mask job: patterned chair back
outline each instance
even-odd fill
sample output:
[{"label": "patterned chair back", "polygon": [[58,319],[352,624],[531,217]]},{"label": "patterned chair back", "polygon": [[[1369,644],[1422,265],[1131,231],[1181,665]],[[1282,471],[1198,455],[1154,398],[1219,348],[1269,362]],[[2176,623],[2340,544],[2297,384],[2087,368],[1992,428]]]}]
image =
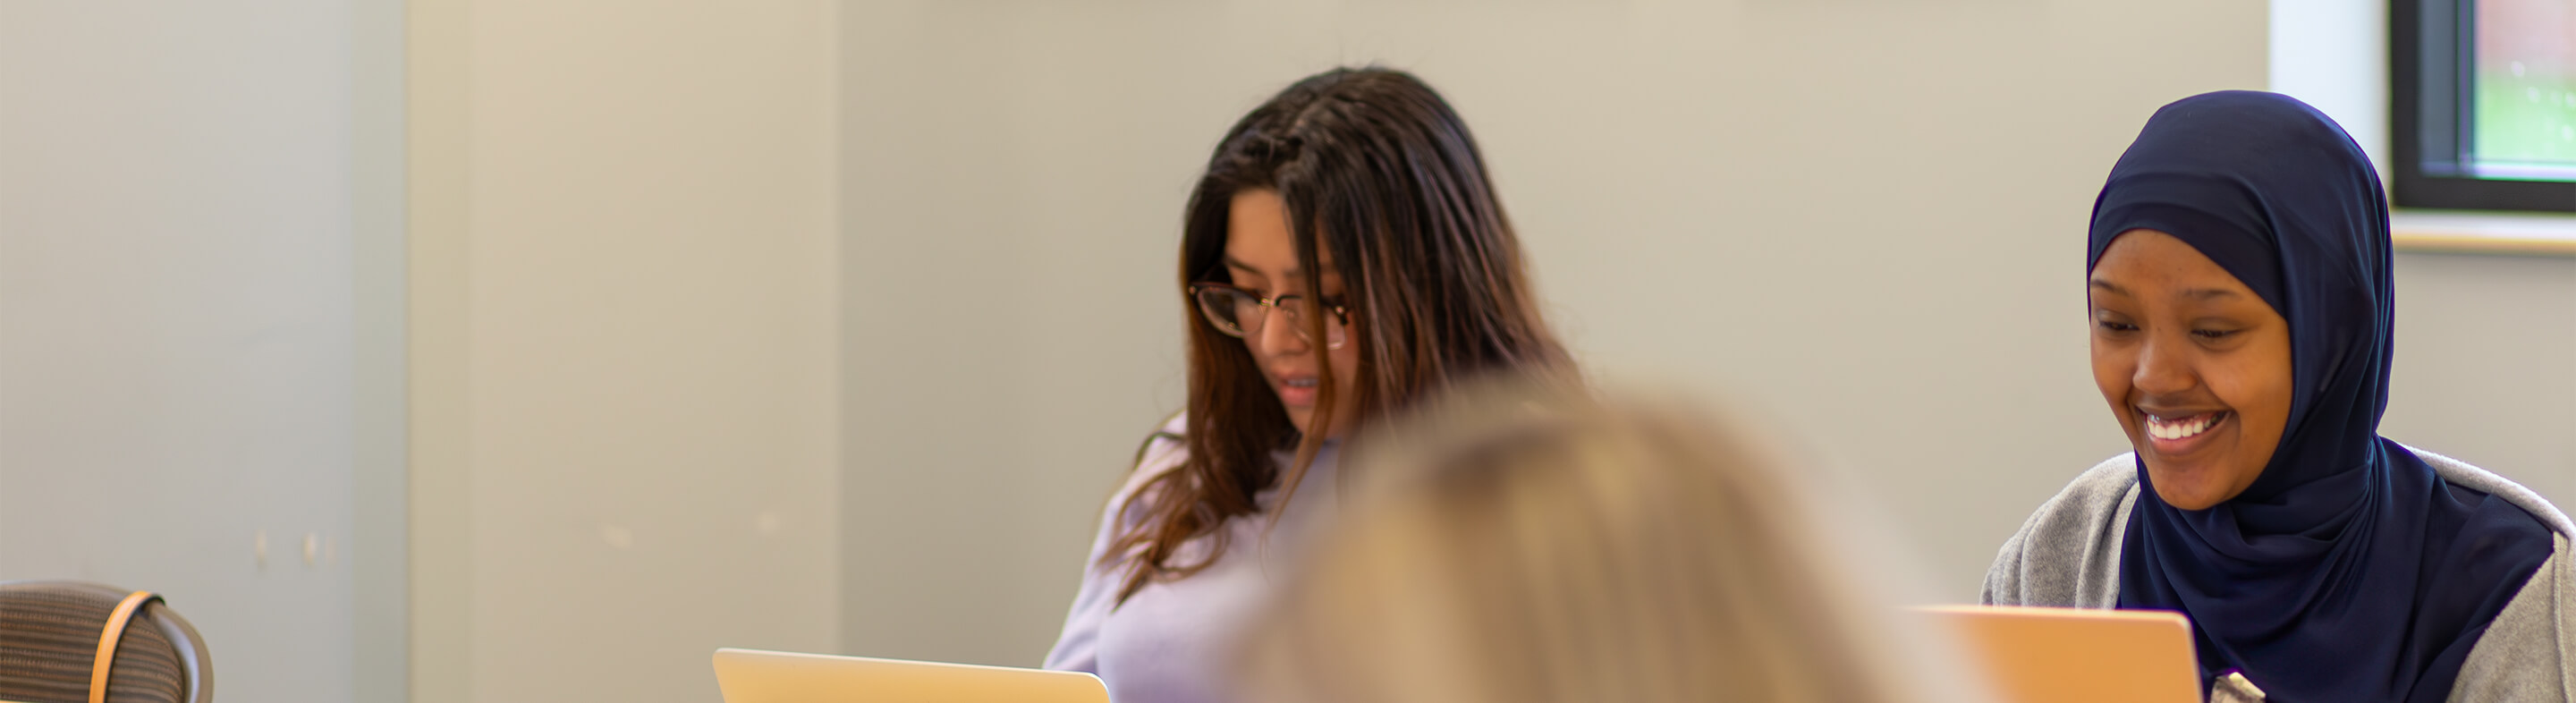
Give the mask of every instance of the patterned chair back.
[{"label": "patterned chair back", "polygon": [[[205,645],[193,628],[152,594],[72,581],[24,581],[0,583],[0,701],[31,703],[211,703],[211,673]],[[102,667],[101,651],[113,651]]]}]

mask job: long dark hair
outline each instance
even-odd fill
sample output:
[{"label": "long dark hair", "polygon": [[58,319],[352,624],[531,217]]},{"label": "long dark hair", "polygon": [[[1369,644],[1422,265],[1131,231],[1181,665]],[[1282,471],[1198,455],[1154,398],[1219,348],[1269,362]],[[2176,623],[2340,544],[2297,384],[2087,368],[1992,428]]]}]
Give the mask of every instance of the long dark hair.
[{"label": "long dark hair", "polygon": [[[1323,358],[1312,434],[1300,436],[1242,341],[1216,329],[1184,301],[1189,330],[1189,379],[1184,464],[1142,485],[1118,513],[1142,506],[1143,520],[1119,536],[1105,559],[1129,563],[1121,603],[1153,580],[1183,578],[1209,566],[1227,547],[1221,527],[1228,519],[1260,512],[1257,493],[1275,485],[1292,495],[1336,419],[1336,373],[1355,373],[1358,419],[1380,417],[1448,384],[1494,370],[1543,371],[1553,378],[1573,379],[1571,359],[1541,319],[1514,232],[1495,196],[1481,156],[1463,121],[1435,91],[1411,74],[1379,68],[1344,68],[1302,79],[1248,114],[1227,131],[1187,204],[1179,274],[1183,285],[1221,275],[1231,203],[1240,191],[1273,190],[1284,200],[1306,291],[1322,293],[1320,251],[1328,251],[1342,276],[1359,368],[1342,371]],[[1179,547],[1198,537],[1215,541],[1185,561]],[[1308,315],[1309,339],[1324,339],[1324,315]],[[1294,460],[1282,471],[1272,454],[1294,446]]]}]

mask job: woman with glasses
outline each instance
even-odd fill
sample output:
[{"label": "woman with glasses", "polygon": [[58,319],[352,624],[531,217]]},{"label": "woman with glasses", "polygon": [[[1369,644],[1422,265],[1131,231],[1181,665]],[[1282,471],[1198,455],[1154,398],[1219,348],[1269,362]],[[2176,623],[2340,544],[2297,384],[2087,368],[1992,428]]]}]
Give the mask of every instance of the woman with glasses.
[{"label": "woman with glasses", "polygon": [[1281,555],[1269,548],[1329,513],[1336,458],[1351,429],[1466,377],[1504,369],[1571,379],[1568,357],[1540,317],[1517,243],[1466,126],[1440,95],[1410,74],[1382,69],[1338,69],[1303,79],[1244,116],[1220,141],[1186,208],[1176,291],[1188,312],[1188,398],[1186,411],[1150,438],[1131,477],[1107,506],[1079,593],[1046,666],[1098,674],[1119,703],[1178,703],[1223,700],[1236,630],[1272,586]]}]

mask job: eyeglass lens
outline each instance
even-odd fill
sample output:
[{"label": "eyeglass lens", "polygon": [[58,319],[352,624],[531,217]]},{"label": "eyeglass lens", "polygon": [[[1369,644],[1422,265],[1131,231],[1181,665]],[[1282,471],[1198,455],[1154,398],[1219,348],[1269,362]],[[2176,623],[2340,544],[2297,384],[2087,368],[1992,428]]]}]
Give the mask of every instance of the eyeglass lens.
[{"label": "eyeglass lens", "polygon": [[[1258,333],[1268,316],[1265,307],[1276,307],[1301,340],[1312,342],[1304,321],[1304,313],[1314,305],[1302,296],[1283,296],[1266,306],[1262,300],[1242,291],[1222,288],[1202,288],[1198,294],[1198,302],[1203,312],[1214,325],[1231,336],[1247,337]],[[1337,348],[1344,342],[1345,332],[1338,320],[1327,319],[1328,346]]]}]

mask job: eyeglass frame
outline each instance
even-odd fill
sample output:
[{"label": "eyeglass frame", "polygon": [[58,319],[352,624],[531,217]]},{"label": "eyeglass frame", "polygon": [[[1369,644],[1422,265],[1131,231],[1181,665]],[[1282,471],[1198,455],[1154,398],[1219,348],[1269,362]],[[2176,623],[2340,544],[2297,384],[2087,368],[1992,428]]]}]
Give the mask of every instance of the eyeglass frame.
[{"label": "eyeglass frame", "polygon": [[[1257,329],[1240,329],[1236,332],[1229,332],[1216,320],[1208,318],[1212,315],[1199,297],[1203,290],[1222,290],[1251,298],[1262,311],[1260,315],[1265,325],[1271,310],[1287,310],[1280,303],[1293,300],[1304,301],[1306,296],[1294,293],[1272,297],[1263,297],[1252,291],[1226,283],[1216,282],[1198,282],[1184,286],[1188,304],[1199,312],[1199,316],[1223,333],[1239,339],[1248,339]],[[1319,308],[1330,313],[1335,323],[1347,329],[1350,325],[1347,304],[1325,304],[1318,298]],[[1300,340],[1313,344],[1314,340],[1306,339],[1307,330],[1301,326],[1293,330]],[[1327,348],[1338,349],[1340,345],[1325,342]],[[1242,324],[1238,322],[1236,327],[1241,328]]]}]

